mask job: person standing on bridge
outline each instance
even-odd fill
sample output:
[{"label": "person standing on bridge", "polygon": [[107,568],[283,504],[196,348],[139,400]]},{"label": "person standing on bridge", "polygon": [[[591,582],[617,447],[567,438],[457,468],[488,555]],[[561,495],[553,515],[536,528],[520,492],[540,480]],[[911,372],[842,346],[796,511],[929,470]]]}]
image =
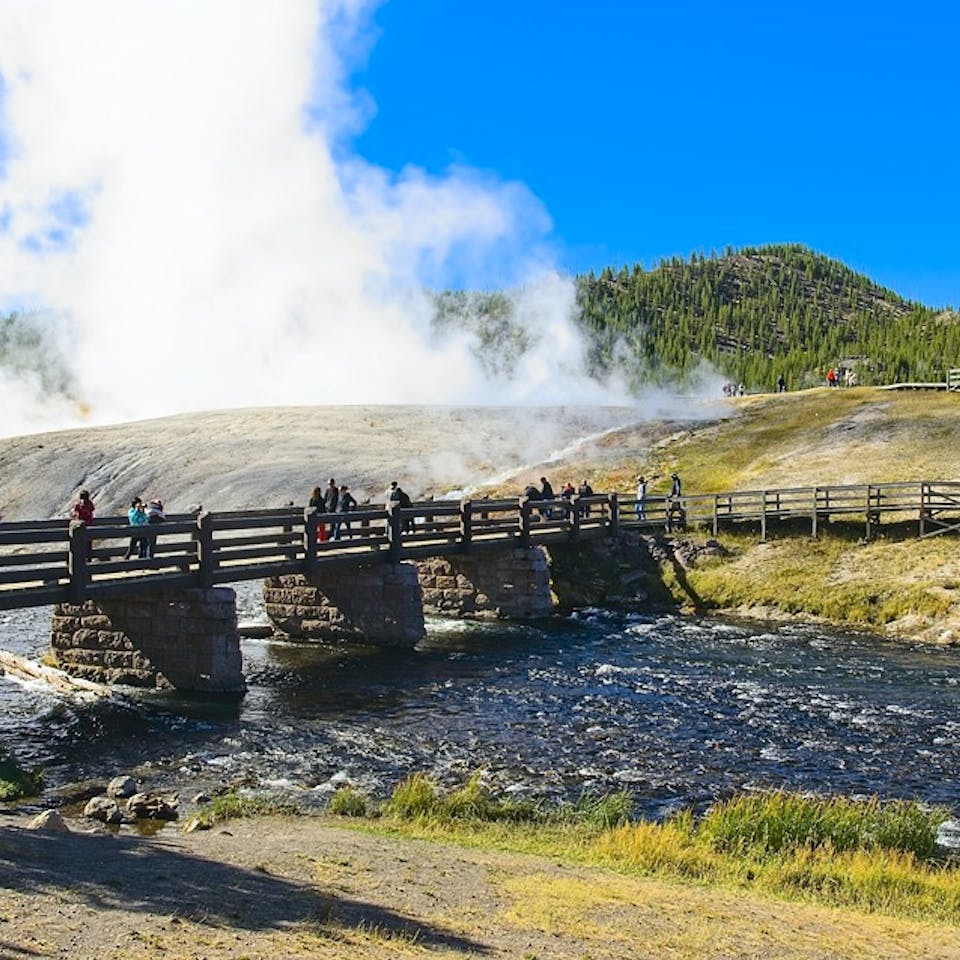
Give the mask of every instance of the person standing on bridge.
[{"label": "person standing on bridge", "polygon": [[636,497],[636,506],[635,508],[637,519],[641,521],[646,521],[645,504],[647,497],[647,481],[644,475],[637,476]]},{"label": "person standing on bridge", "polygon": [[[323,490],[318,486],[313,489],[308,504],[308,511],[312,516],[326,511],[326,502]],[[316,522],[316,534],[318,542],[323,542],[327,540],[327,532],[326,525],[321,522]]]},{"label": "person standing on bridge", "polygon": [[[88,491],[84,489],[80,491],[77,501],[73,504],[71,512],[72,518],[75,520],[81,521],[88,527],[93,524],[95,510],[93,502]],[[88,535],[86,558],[89,562],[92,558],[92,541]]]},{"label": "person standing on bridge", "polygon": [[[581,483],[578,489],[578,497],[582,498],[586,497],[590,497],[594,495],[592,487],[585,478]],[[589,516],[591,511],[590,504],[584,504],[582,516]]]},{"label": "person standing on bridge", "polygon": [[341,530],[345,527],[348,538],[351,532],[350,523],[348,517],[349,513],[352,508],[357,506],[357,502],[349,491],[348,485],[343,484],[339,487],[336,511],[340,518],[333,524],[333,540],[338,541],[341,539]]},{"label": "person standing on bridge", "polygon": [[332,477],[329,482],[323,497],[324,502],[322,506],[325,507],[325,512],[330,513],[336,512],[339,498],[339,489],[334,479]]},{"label": "person standing on bridge", "polygon": [[[132,500],[128,515],[128,521],[131,527],[147,526],[148,521],[147,515],[141,497],[136,497]],[[139,559],[147,558],[148,549],[148,538],[144,536],[132,536],[124,559],[130,559],[136,550]]]},{"label": "person standing on bridge", "polygon": [[[158,498],[150,500],[146,508],[146,513],[148,525],[155,525],[161,523],[165,520],[165,516],[162,501]],[[153,559],[155,552],[157,535],[155,531],[148,539],[147,548],[147,558]]]},{"label": "person standing on bridge", "polygon": [[[541,477],[540,480],[541,487],[540,494],[542,500],[553,500],[555,496],[552,486],[545,477]],[[548,508],[544,511],[547,518],[552,519],[554,514],[553,510]]]}]

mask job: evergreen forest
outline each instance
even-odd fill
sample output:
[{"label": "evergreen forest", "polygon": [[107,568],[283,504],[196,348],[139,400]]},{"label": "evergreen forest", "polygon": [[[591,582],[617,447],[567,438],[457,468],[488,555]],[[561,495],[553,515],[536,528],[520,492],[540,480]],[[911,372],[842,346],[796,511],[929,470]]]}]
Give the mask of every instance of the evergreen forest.
[{"label": "evergreen forest", "polygon": [[[828,369],[853,372],[859,384],[944,381],[949,367],[960,367],[960,314],[912,303],[838,262],[800,245],[769,245],[661,261],[654,267],[610,268],[576,277],[578,321],[585,338],[589,373],[602,380],[615,372],[636,390],[649,383],[691,386],[706,375],[722,377],[749,390],[773,390],[781,374],[790,390],[824,383]],[[447,292],[437,296],[437,329],[450,325],[455,317],[476,334],[477,352],[490,372],[509,372],[516,351],[525,348],[527,334],[512,321],[510,298],[501,293],[481,294]]]}]

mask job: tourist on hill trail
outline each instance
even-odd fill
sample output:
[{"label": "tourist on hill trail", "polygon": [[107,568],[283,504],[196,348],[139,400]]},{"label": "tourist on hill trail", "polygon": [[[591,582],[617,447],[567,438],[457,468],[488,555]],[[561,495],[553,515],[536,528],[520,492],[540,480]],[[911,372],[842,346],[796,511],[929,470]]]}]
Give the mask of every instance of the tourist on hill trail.
[{"label": "tourist on hill trail", "polygon": [[780,393],[786,392],[786,381],[784,375],[780,374],[777,380],[777,392]]},{"label": "tourist on hill trail", "polygon": [[347,484],[341,484],[338,491],[338,500],[336,510],[339,517],[333,526],[333,540],[338,541],[341,539],[342,530],[345,529],[348,538],[351,533],[350,522],[348,518],[349,513],[352,508],[357,506],[357,501],[350,492]]},{"label": "tourist on hill trail", "polygon": [[[74,520],[82,521],[88,527],[93,524],[95,510],[93,502],[88,491],[84,489],[79,492],[78,499],[72,506],[71,511],[71,515]],[[88,561],[92,559],[92,541],[88,535],[87,542],[86,558]]]},{"label": "tourist on hill trail", "polygon": [[[589,497],[594,495],[594,491],[588,481],[585,478],[581,483],[578,489],[578,497]],[[583,506],[583,516],[589,516],[591,511],[590,503]]]},{"label": "tourist on hill trail", "polygon": [[[308,513],[312,515],[326,512],[326,499],[323,490],[317,485],[312,492],[308,504]],[[316,524],[316,537],[319,542],[325,542],[327,539],[327,531],[326,524],[319,521]]]},{"label": "tourist on hill trail", "polygon": [[837,376],[835,371],[832,367],[827,373],[826,377],[828,386],[831,387],[837,387]]},{"label": "tourist on hill trail", "polygon": [[[162,523],[165,519],[163,504],[159,497],[149,501],[146,508],[146,512],[148,525],[154,525]],[[147,557],[152,559],[154,557],[156,545],[156,532],[148,538],[147,551]]]},{"label": "tourist on hill trail", "polygon": [[[141,497],[134,497],[128,512],[128,521],[131,527],[147,526],[148,520]],[[123,559],[130,559],[135,551],[140,559],[146,558],[148,551],[148,536],[132,536]]]},{"label": "tourist on hill trail", "polygon": [[642,521],[646,521],[645,504],[647,497],[647,481],[644,475],[639,475],[636,481],[636,504],[635,508],[637,519]]}]

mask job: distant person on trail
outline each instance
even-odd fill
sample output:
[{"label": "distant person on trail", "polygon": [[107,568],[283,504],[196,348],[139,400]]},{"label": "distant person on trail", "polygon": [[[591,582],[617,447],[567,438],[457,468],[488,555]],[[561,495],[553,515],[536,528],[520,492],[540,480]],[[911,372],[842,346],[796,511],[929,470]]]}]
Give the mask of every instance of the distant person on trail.
[{"label": "distant person on trail", "polygon": [[835,371],[832,367],[827,373],[826,379],[829,387],[837,387],[837,376]]},{"label": "distant person on trail", "polygon": [[[82,521],[88,527],[92,525],[94,521],[95,508],[88,491],[84,489],[79,492],[78,499],[73,505],[71,509],[71,515],[74,520]],[[88,536],[86,558],[88,561],[92,559],[92,541]]]},{"label": "distant person on trail", "polygon": [[636,498],[636,506],[635,508],[637,519],[642,521],[646,520],[645,509],[645,503],[647,496],[647,482],[643,474],[637,477]]},{"label": "distant person on trail", "polygon": [[[139,527],[146,526],[148,522],[147,515],[141,497],[134,497],[128,512],[128,521],[131,527]],[[130,559],[136,550],[138,558],[142,559],[148,556],[148,544],[149,538],[145,536],[132,536],[123,559]]]},{"label": "distant person on trail", "polygon": [[357,506],[357,502],[349,491],[349,487],[345,484],[341,484],[338,491],[338,501],[336,511],[340,518],[333,524],[333,540],[338,541],[341,539],[341,531],[344,527],[349,538],[351,532],[350,523],[348,516],[351,509]]},{"label": "distant person on trail", "polygon": [[784,375],[781,373],[777,380],[777,392],[780,393],[786,392],[786,383]]}]

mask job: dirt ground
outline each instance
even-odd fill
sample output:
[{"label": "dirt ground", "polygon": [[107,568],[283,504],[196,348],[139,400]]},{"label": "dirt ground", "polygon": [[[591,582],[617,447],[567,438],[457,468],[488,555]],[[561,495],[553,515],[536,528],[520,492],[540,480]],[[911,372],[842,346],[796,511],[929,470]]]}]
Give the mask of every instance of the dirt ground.
[{"label": "dirt ground", "polygon": [[0,819],[0,960],[149,958],[399,958],[414,957],[555,960],[745,958],[960,958],[960,930],[799,904],[787,904],[696,887],[631,877],[542,858],[359,832],[326,818],[282,817],[231,821],[208,832],[185,833],[170,825],[152,839],[128,833],[89,832],[86,823],[71,821],[69,834],[26,829],[27,816]]}]

